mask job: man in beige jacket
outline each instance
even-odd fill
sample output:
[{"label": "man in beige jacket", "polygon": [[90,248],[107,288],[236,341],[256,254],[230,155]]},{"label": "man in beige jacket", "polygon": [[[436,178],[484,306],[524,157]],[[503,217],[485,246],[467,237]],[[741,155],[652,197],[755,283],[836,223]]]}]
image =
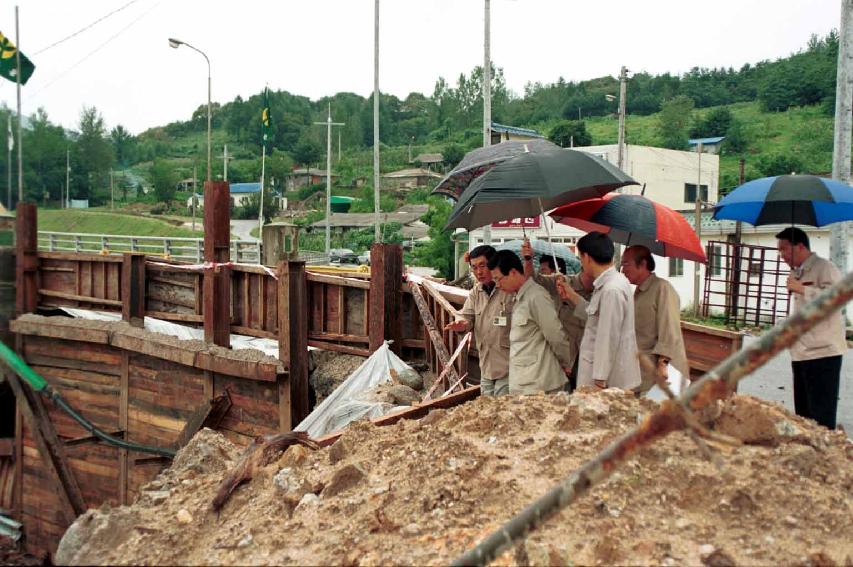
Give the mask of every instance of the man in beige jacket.
[{"label": "man in beige jacket", "polygon": [[531,394],[537,392],[556,392],[563,389],[567,381],[565,369],[569,369],[572,362],[568,340],[555,311],[554,304],[548,293],[530,278],[524,275],[522,262],[513,251],[504,250],[496,253],[489,262],[493,279],[502,291],[516,294],[510,333],[509,394]]},{"label": "man in beige jacket", "polygon": [[[828,428],[835,429],[842,359],[847,350],[841,311],[835,313],[798,338],[790,348],[794,386],[794,401],[796,414],[811,419]],[[790,227],[776,234],[777,246],[782,259],[792,268],[786,284],[793,296],[794,308],[798,308],[841,279],[840,271],[830,262],[811,252],[808,236],[801,229]]]},{"label": "man in beige jacket", "polygon": [[631,246],[624,251],[621,261],[621,270],[630,283],[636,286],[634,293],[634,314],[637,344],[641,356],[650,357],[651,365],[641,365],[641,384],[637,390],[638,395],[646,392],[654,385],[658,364],[671,364],[682,376],[685,380],[689,379],[689,368],[680,323],[680,307],[678,293],[668,281],[658,278],[655,273],[655,261],[649,249],[644,246]]},{"label": "man in beige jacket", "polygon": [[463,332],[473,329],[479,358],[481,377],[480,382],[482,394],[486,396],[500,396],[508,393],[509,353],[509,337],[514,297],[496,288],[488,263],[495,253],[495,249],[488,245],[474,247],[467,256],[473,274],[478,284],[470,291],[457,320],[444,326],[446,331]]},{"label": "man in beige jacket", "polygon": [[592,296],[587,304],[580,295],[565,286],[561,286],[561,292],[578,307],[586,306],[587,321],[581,344],[577,386],[594,385],[599,388],[617,387],[624,389],[634,389],[640,385],[641,380],[634,320],[634,310],[632,290],[629,281],[613,267],[614,244],[606,234],[593,231],[578,240],[577,247],[583,270],[594,278]]}]

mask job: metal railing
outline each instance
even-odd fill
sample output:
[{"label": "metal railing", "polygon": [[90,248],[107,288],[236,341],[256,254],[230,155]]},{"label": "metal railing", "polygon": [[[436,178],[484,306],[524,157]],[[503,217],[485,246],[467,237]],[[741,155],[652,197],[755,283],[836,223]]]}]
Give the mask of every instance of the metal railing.
[{"label": "metal railing", "polygon": [[[40,250],[62,252],[67,251],[74,252],[108,254],[119,254],[125,252],[138,252],[150,255],[159,255],[170,259],[201,263],[204,256],[204,238],[139,236],[38,231],[38,245]],[[261,253],[261,241],[239,240],[231,240],[231,261],[243,263],[260,263]]]},{"label": "metal railing", "polygon": [[[106,254],[120,254],[124,252],[137,252],[182,261],[201,263],[204,257],[204,249],[203,238],[113,235],[99,234],[38,231],[38,245],[40,250],[55,252],[72,252]],[[257,264],[261,263],[261,242],[250,240],[230,240],[230,257],[232,261],[240,263]],[[322,252],[308,251],[299,251],[299,258],[310,264],[326,264],[329,258]]]}]

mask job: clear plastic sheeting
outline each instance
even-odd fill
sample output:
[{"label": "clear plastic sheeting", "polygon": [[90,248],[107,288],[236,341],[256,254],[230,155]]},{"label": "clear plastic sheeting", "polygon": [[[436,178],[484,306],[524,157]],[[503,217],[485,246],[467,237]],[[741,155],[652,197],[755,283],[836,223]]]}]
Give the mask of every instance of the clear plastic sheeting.
[{"label": "clear plastic sheeting", "polygon": [[[150,317],[144,317],[144,324],[145,330],[175,337],[181,340],[204,340],[204,330],[174,323]],[[231,347],[236,350],[249,349],[258,350],[277,359],[279,354],[279,345],[277,340],[232,334],[230,335]],[[119,321],[123,318],[120,313],[95,311],[63,307],[63,311],[72,317],[90,320],[109,321]],[[308,349],[313,350],[314,346]]]},{"label": "clear plastic sheeting", "polygon": [[391,369],[399,373],[412,368],[390,350],[388,342],[385,342],[335,390],[322,402],[296,427],[295,431],[306,431],[310,437],[315,438],[343,429],[351,422],[365,417],[370,418],[380,417],[400,407],[384,402],[371,399],[372,390],[377,386],[392,381]]}]

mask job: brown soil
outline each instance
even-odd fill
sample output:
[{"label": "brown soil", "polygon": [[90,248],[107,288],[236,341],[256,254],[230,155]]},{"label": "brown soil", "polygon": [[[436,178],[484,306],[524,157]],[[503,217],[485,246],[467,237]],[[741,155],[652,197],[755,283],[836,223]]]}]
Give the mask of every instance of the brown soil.
[{"label": "brown soil", "polygon": [[36,566],[50,564],[30,554],[20,551],[18,547],[11,539],[0,536],[0,565],[9,566]]},{"label": "brown soil", "polygon": [[[202,430],[132,507],[88,511],[69,530],[60,546],[57,561],[81,564],[446,564],[483,538],[637,422],[654,404],[616,390],[549,396],[482,398],[451,410],[435,410],[421,421],[405,421],[383,428],[362,421],[353,425],[335,445],[315,452],[294,446],[249,483],[239,488],[218,516],[209,505],[225,469],[233,464],[238,451],[217,433]],[[853,557],[853,445],[842,432],[830,432],[767,403],[743,396],[718,407],[717,422],[724,433],[750,441],[748,445],[712,447],[725,465],[719,473],[684,433],[672,434],[628,461],[607,480],[498,559],[497,564],[707,564],[851,564]]]}]

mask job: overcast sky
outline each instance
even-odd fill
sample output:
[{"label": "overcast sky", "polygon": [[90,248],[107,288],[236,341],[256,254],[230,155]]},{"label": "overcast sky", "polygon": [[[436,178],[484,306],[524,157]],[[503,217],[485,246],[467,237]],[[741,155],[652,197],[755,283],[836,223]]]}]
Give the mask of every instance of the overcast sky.
[{"label": "overcast sky", "polygon": [[[83,106],[96,106],[110,127],[120,123],[134,133],[173,121],[188,119],[195,108],[206,102],[206,64],[200,55],[184,47],[171,49],[166,38],[175,37],[204,50],[211,59],[214,101],[225,102],[259,92],[265,85],[315,99],[345,90],[368,97],[373,87],[373,0],[84,0],[20,0],[20,46],[37,66],[34,75],[22,90],[25,115],[42,105],[53,121],[75,129]],[[822,35],[839,26],[841,0],[717,0],[709,2],[674,0],[491,0],[491,53],[495,65],[503,68],[509,89],[521,94],[526,82],[586,79],[617,74],[623,64],[633,71],[684,73],[692,67],[735,66],[785,56],[803,47],[812,33]],[[443,76],[450,82],[483,62],[483,0],[382,0],[380,8],[380,89],[402,98],[413,91],[431,94],[437,77]],[[0,1],[0,31],[15,40],[14,2]],[[15,84],[0,80],[0,102],[15,108]],[[55,47],[48,47],[118,9],[116,13]]]}]

